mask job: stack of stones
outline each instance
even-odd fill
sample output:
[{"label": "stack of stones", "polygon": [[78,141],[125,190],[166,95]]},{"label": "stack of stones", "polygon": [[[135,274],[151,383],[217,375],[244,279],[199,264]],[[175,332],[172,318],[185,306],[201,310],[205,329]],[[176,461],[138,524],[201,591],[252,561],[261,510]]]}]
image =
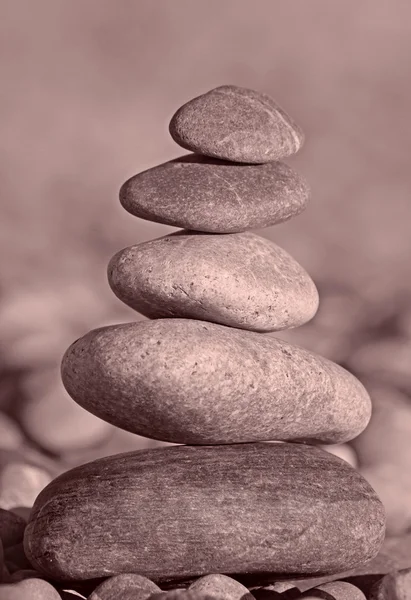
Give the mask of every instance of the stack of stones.
[{"label": "stack of stones", "polygon": [[385,520],[383,506],[368,482],[349,464],[317,446],[351,441],[367,426],[371,411],[370,398],[359,380],[335,363],[267,334],[304,324],[315,315],[319,301],[316,287],[304,269],[279,246],[249,231],[286,221],[304,210],[310,192],[304,180],[281,160],[297,151],[303,143],[302,131],[269,96],[234,86],[221,86],[187,103],[173,117],[169,129],[174,140],[192,153],[133,176],[121,189],[121,203],[126,210],[140,218],[183,228],[175,233],[124,249],[112,258],[108,271],[111,288],[122,301],[150,319],[95,329],[72,344],[63,358],[62,379],[70,395],[83,408],[118,427],[149,438],[178,444],[106,457],[75,468],[57,477],[37,497],[25,534],[25,552],[36,569],[56,581],[92,580],[128,573],[143,575],[165,589],[184,587],[209,574],[227,574],[250,588],[281,580],[340,573],[366,563],[376,555],[384,538]]}]

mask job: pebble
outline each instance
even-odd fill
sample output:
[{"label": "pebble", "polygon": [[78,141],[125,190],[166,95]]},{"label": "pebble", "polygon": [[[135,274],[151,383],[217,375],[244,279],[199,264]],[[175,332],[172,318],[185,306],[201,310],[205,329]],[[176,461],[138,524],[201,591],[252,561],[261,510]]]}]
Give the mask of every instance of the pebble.
[{"label": "pebble", "polygon": [[154,593],[162,591],[158,586],[147,578],[134,573],[124,573],[107,579],[96,588],[89,597],[88,600],[117,600],[125,594],[129,592],[134,592],[136,600],[144,600],[149,597]]},{"label": "pebble", "polygon": [[[154,594],[150,597],[150,600],[222,600],[217,597],[209,595],[196,591],[188,589],[176,589],[174,590],[166,591]],[[131,597],[129,600],[133,600]]]},{"label": "pebble", "polygon": [[0,585],[0,600],[61,600],[61,597],[54,587],[42,579],[36,578],[29,579],[26,579],[17,583],[6,584]]},{"label": "pebble", "polygon": [[377,554],[384,538],[385,518],[383,506],[368,483],[350,466],[318,448],[301,444],[278,444],[253,443],[221,446],[175,446],[112,456],[75,468],[54,480],[37,498],[25,534],[25,551],[34,568],[50,577],[66,581],[91,579],[113,575],[132,569],[160,585],[220,571],[232,576],[238,573],[249,576],[270,573],[274,579],[280,574],[297,575],[340,572],[367,562]]},{"label": "pebble", "polygon": [[411,482],[411,476],[407,475],[411,461],[411,406],[409,397],[399,390],[390,386],[372,381],[366,381],[365,385],[372,401],[372,413],[370,423],[360,436],[352,442],[362,467],[369,467],[383,463],[390,463],[404,466],[404,478],[408,477]]},{"label": "pebble", "polygon": [[386,575],[378,582],[372,588],[369,600],[411,600],[411,568],[393,572]]},{"label": "pebble", "polygon": [[215,233],[235,233],[257,228],[264,228],[284,222],[300,214],[306,207],[310,193],[306,180],[284,163],[280,162],[271,162],[264,165],[236,165],[194,154],[184,156],[154,167],[132,177],[123,184],[120,191],[120,203],[130,213],[142,219],[191,230]]},{"label": "pebble", "polygon": [[304,134],[300,128],[275,102],[270,96],[253,90],[232,85],[225,85],[216,88],[188,102],[178,109],[171,120],[169,130],[174,141],[185,149],[201,154],[225,160],[242,163],[264,163],[278,160],[296,153],[304,143]]},{"label": "pebble", "polygon": [[179,231],[166,236],[123,249],[112,258],[108,267],[108,277],[111,288],[118,298],[137,311],[152,319],[173,317],[204,320],[237,328],[261,332],[276,331],[300,326],[314,317],[319,305],[318,292],[312,280],[303,268],[284,250],[269,240],[250,232],[218,235],[186,231]]},{"label": "pebble", "polygon": [[8,510],[0,508],[0,539],[2,542],[4,547],[12,546],[22,541],[23,539],[26,522],[23,518]]},{"label": "pebble", "polygon": [[44,469],[29,464],[16,462],[4,465],[0,472],[0,508],[8,510],[19,507],[31,507],[40,491],[50,482],[52,478]]},{"label": "pebble", "polygon": [[340,443],[356,437],[367,425],[371,411],[371,402],[363,385],[343,368],[297,346],[293,346],[274,337],[200,321],[176,318],[127,323],[93,330],[72,344],[63,358],[62,371],[63,382],[71,397],[88,411],[117,426],[144,436],[170,442],[188,444],[221,444],[269,440],[290,440],[325,443]]},{"label": "pebble", "polygon": [[310,600],[355,600],[367,600],[363,592],[353,585],[349,583],[340,581],[336,581],[334,582],[326,583],[306,592],[300,596],[301,599]]},{"label": "pebble", "polygon": [[37,571],[32,569],[21,569],[23,570],[18,570],[14,572],[11,576],[10,581],[12,583],[16,583],[22,581],[26,579],[35,578],[43,578],[43,575]]},{"label": "pebble", "polygon": [[67,454],[75,450],[90,448],[103,443],[112,434],[112,427],[108,424],[83,409],[71,399],[65,390],[61,382],[59,367],[54,369],[37,371],[24,378],[22,388],[26,398],[18,413],[18,419],[29,438],[45,450],[58,456]]},{"label": "pebble", "polygon": [[224,600],[253,600],[253,595],[247,588],[237,581],[231,578],[221,574],[210,574],[198,579],[189,587],[190,591],[195,592]]},{"label": "pebble", "polygon": [[17,450],[21,447],[24,442],[24,436],[16,422],[3,412],[0,412],[0,449],[7,450]]}]

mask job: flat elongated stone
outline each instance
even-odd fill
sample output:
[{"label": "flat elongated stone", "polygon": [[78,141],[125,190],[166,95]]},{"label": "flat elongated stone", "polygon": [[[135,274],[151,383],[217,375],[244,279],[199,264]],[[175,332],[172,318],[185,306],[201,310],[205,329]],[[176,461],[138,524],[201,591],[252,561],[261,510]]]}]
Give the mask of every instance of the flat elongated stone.
[{"label": "flat elongated stone", "polygon": [[108,278],[112,290],[124,303],[150,318],[178,317],[204,320],[233,327],[261,332],[277,331],[299,326],[310,320],[318,310],[319,296],[314,283],[304,269],[284,250],[269,240],[249,232],[223,235],[205,234],[185,230],[124,249],[116,254],[111,260],[108,267]]},{"label": "flat elongated stone", "polygon": [[221,571],[226,575],[251,574],[319,574],[342,571],[366,562],[377,554],[384,537],[384,510],[374,491],[356,470],[321,449],[301,444],[252,443],[221,446],[178,446],[145,450],[108,457],[75,468],[56,478],[37,498],[25,534],[25,550],[35,569],[56,580],[85,580],[127,572],[136,572],[158,583],[183,580]]},{"label": "flat elongated stone", "polygon": [[171,120],[169,130],[174,141],[184,148],[205,155],[235,162],[246,163],[264,163],[280,159],[296,153],[304,143],[304,135],[300,128],[278,105],[270,96],[253,90],[232,85],[225,85],[214,89],[184,104],[174,115]]},{"label": "flat elongated stone", "polygon": [[120,200],[123,207],[132,214],[143,219],[192,230],[216,233],[231,233],[244,231],[250,229],[267,227],[286,221],[302,212],[305,208],[310,194],[307,182],[286,164],[281,162],[273,162],[263,165],[238,165],[198,155],[187,155],[147,170],[132,177],[122,185],[120,192]]},{"label": "flat elongated stone", "polygon": [[293,440],[326,443],[338,443],[356,437],[367,425],[371,412],[370,398],[361,383],[341,367],[319,356],[271,336],[188,319],[161,319],[109,326],[91,331],[69,347],[62,361],[62,380],[71,397],[88,411],[117,426],[150,438],[177,443],[200,444],[217,444],[271,440]]}]

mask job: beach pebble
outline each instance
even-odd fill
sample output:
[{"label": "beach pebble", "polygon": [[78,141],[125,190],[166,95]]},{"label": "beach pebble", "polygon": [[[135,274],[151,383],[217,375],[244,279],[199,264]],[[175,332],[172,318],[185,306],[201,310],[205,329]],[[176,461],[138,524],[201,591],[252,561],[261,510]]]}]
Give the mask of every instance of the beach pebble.
[{"label": "beach pebble", "polygon": [[194,154],[190,154],[151,168],[128,179],[122,186],[120,192],[120,201],[125,210],[142,219],[191,230],[215,233],[233,233],[258,228],[265,228],[288,220],[300,214],[306,207],[310,193],[308,185],[304,178],[283,162],[271,162],[264,165],[241,165],[229,163]]},{"label": "beach pebble", "polygon": [[26,522],[23,518],[8,510],[0,508],[0,539],[2,542],[4,547],[12,546],[22,541],[23,539]]},{"label": "beach pebble", "polygon": [[117,426],[144,436],[169,442],[191,444],[222,444],[268,440],[290,440],[325,443],[340,443],[356,437],[366,426],[370,418],[371,404],[368,394],[360,382],[338,365],[274,337],[200,321],[184,319],[161,319],[152,321],[133,322],[93,330],[75,342],[66,352],[62,365],[63,382],[73,399],[92,413]]},{"label": "beach pebble", "polygon": [[107,579],[96,588],[89,597],[88,600],[116,600],[124,597],[125,593],[134,592],[136,600],[144,600],[153,594],[162,591],[158,586],[147,578],[134,573],[124,573]]},{"label": "beach pebble", "polygon": [[225,160],[242,163],[264,163],[278,160],[296,153],[303,146],[304,138],[302,130],[275,102],[270,96],[253,90],[232,85],[223,85],[191,100],[178,109],[171,120],[169,130],[174,141],[184,148],[197,153]]},{"label": "beach pebble", "polygon": [[237,581],[231,578],[221,574],[210,574],[198,579],[194,583],[190,585],[189,590],[195,592],[224,600],[252,600],[253,596],[247,588]]},{"label": "beach pebble", "polygon": [[[212,596],[198,591],[187,589],[172,589],[174,590],[165,591],[153,594],[150,598],[150,600],[221,600],[216,596]],[[129,600],[133,600],[131,597]]]},{"label": "beach pebble", "polygon": [[17,583],[13,583],[0,585],[0,599],[2,600],[61,600],[60,596],[56,589],[50,584],[43,580],[38,578],[29,578]]},{"label": "beach pebble", "polygon": [[411,568],[393,572],[386,575],[378,582],[372,588],[369,600],[411,600]]},{"label": "beach pebble", "polygon": [[111,288],[120,300],[149,318],[163,318],[174,317],[205,320],[233,327],[261,332],[276,331],[299,326],[313,318],[318,308],[319,298],[315,284],[306,272],[286,251],[267,239],[249,232],[236,234],[218,235],[186,231],[181,231],[121,250],[111,260],[108,267],[108,277]]},{"label": "beach pebble", "polygon": [[59,367],[44,371],[34,372],[23,379],[22,386],[26,401],[22,404],[18,413],[18,419],[27,435],[43,449],[56,455],[63,455],[75,450],[90,448],[103,443],[111,435],[113,427],[83,409],[70,398],[61,382]]},{"label": "beach pebble", "polygon": [[0,472],[0,508],[8,510],[18,507],[31,507],[40,491],[50,482],[52,478],[44,469],[28,464],[15,462],[3,466]]},{"label": "beach pebble", "polygon": [[341,581],[335,581],[321,585],[316,588],[307,591],[301,595],[301,599],[310,600],[367,600],[363,592],[353,585],[349,583]]},{"label": "beach pebble", "polygon": [[132,570],[160,584],[223,571],[226,575],[270,573],[275,581],[279,574],[297,575],[340,572],[367,562],[376,555],[383,541],[385,526],[384,508],[369,484],[349,465],[318,448],[302,444],[277,444],[252,443],[220,446],[176,446],[116,455],[77,467],[55,479],[38,497],[25,532],[25,551],[34,568],[50,577],[67,581],[91,579]]},{"label": "beach pebble", "polygon": [[21,430],[15,421],[3,412],[0,412],[0,448],[4,450],[18,450],[22,446],[25,441],[24,436]]}]

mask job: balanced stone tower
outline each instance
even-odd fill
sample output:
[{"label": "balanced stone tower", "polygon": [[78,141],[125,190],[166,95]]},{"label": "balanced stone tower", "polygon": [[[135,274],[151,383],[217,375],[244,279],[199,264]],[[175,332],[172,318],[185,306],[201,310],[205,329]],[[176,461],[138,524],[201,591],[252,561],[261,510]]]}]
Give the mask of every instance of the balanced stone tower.
[{"label": "balanced stone tower", "polygon": [[35,568],[57,581],[93,580],[131,571],[149,578],[164,588],[182,587],[209,573],[228,574],[249,587],[267,582],[343,572],[367,562],[377,554],[385,533],[384,507],[366,480],[349,464],[315,445],[342,443],[355,438],[369,422],[372,402],[362,384],[338,364],[267,334],[301,325],[315,316],[319,302],[316,287],[306,272],[290,255],[274,243],[249,231],[283,222],[299,214],[306,206],[310,190],[304,180],[281,160],[298,151],[304,141],[302,131],[269,96],[235,86],[221,86],[187,103],[172,118],[169,131],[176,142],[192,153],[135,175],[123,185],[120,194],[122,206],[136,217],[183,228],[175,233],[121,250],[111,260],[108,271],[111,288],[122,301],[150,319],[94,329],[72,344],[62,362],[63,383],[74,400],[88,411],[121,428],[149,438],[179,444],[107,457],[72,469],[49,484],[36,499],[25,536],[25,551]]}]

